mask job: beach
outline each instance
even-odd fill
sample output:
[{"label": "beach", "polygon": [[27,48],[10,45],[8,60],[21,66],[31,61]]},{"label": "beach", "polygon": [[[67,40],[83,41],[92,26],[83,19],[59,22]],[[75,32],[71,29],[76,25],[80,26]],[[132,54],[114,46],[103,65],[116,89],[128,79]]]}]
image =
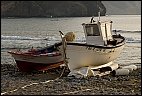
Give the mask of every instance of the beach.
[{"label": "beach", "polygon": [[73,77],[74,76],[68,77],[66,75],[65,73],[61,78],[57,78],[59,77],[62,70],[53,69],[52,71],[44,72],[43,72],[23,73],[19,71],[16,65],[6,64],[2,64],[1,67],[1,95],[141,95],[141,68],[139,68],[128,75],[122,76],[112,76],[111,74],[104,76],[100,77],[94,76],[96,77],[77,78]]}]

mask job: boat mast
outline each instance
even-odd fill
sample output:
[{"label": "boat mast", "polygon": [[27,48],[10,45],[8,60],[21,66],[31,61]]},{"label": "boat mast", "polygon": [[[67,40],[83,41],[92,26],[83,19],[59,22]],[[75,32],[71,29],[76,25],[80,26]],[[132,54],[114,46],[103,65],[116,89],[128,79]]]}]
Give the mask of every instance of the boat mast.
[{"label": "boat mast", "polygon": [[99,10],[98,14],[99,20],[100,22],[100,7],[98,8]]}]

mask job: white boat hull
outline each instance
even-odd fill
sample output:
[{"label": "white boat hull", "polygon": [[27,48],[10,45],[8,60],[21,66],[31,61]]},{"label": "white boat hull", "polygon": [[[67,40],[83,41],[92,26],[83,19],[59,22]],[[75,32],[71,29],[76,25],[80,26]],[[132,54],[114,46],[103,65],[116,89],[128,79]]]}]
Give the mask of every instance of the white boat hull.
[{"label": "white boat hull", "polygon": [[124,46],[124,45],[118,47],[110,48],[112,47],[108,48],[110,47],[105,48],[101,47],[103,48],[90,47],[86,46],[70,45],[67,45],[66,50],[66,54],[68,59],[69,57],[68,62],[68,66],[71,71],[78,68],[90,66],[98,66],[103,65],[110,62],[114,60],[118,57],[122,50]]}]

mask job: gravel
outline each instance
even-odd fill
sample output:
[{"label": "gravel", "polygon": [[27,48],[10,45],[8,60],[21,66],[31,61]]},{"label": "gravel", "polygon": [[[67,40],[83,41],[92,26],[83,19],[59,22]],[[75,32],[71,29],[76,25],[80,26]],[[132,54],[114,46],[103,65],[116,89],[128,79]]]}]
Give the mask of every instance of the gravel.
[{"label": "gravel", "polygon": [[19,71],[17,67],[15,65],[5,64],[1,64],[1,95],[141,95],[141,68],[138,69],[134,71],[128,75],[124,76],[113,76],[110,74],[105,76],[99,77],[91,77],[83,78],[67,77],[65,73],[61,78],[56,78],[60,76],[61,70],[56,69],[46,72],[23,73]]}]

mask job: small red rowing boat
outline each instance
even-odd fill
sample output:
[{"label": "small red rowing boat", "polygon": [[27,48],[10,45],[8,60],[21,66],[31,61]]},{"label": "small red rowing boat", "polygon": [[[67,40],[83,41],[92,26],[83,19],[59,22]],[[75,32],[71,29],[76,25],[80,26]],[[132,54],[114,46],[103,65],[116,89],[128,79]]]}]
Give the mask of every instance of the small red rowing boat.
[{"label": "small red rowing boat", "polygon": [[25,52],[19,51],[8,51],[8,53],[10,53],[15,60],[18,68],[19,68],[20,71],[25,72],[30,72],[35,70],[38,71],[42,71],[58,67],[62,64],[64,63],[64,59],[62,54],[59,52],[55,46],[55,45],[45,48],[41,49],[33,49],[32,47],[32,49]]}]

